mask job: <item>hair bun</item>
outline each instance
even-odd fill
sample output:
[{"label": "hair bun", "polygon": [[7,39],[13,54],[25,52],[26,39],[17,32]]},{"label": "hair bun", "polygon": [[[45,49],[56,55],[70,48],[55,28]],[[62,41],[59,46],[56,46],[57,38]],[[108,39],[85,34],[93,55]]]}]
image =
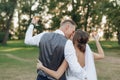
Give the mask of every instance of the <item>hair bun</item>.
[{"label": "hair bun", "polygon": [[86,47],[86,43],[87,43],[89,38],[89,34],[86,32],[79,29],[75,32],[74,38],[73,36],[73,44],[77,44],[77,48],[78,47],[80,51],[85,52]]},{"label": "hair bun", "polygon": [[85,52],[86,46],[86,44],[82,43],[78,43],[78,45],[77,45],[80,50],[80,51]]}]

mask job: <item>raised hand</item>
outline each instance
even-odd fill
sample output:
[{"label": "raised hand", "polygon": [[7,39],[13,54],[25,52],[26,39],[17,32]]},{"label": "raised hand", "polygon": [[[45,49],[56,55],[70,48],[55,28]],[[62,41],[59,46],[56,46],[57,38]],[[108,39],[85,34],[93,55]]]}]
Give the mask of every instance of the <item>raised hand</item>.
[{"label": "raised hand", "polygon": [[31,23],[35,25],[39,23],[37,22],[41,19],[39,17],[35,16],[34,16],[31,22]]},{"label": "raised hand", "polygon": [[100,37],[97,32],[92,32],[92,35],[95,40],[99,40],[100,38]]}]

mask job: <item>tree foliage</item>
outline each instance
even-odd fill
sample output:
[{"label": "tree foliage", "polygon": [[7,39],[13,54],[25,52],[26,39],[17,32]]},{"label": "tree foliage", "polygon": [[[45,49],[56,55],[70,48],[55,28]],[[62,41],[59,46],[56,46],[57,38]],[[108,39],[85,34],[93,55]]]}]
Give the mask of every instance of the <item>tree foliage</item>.
[{"label": "tree foliage", "polygon": [[[2,16],[6,18],[5,19],[4,21],[6,21],[5,24],[5,26],[2,26],[6,28],[5,31],[5,35],[3,39],[3,42],[1,43],[5,44],[6,44],[6,43],[8,39],[10,26],[11,26],[11,23],[13,16],[16,5],[17,1],[15,0],[4,0],[4,2],[1,2],[0,5],[1,5],[0,12],[4,12],[2,13],[6,15]],[[2,17],[2,19],[3,19],[3,18]]]},{"label": "tree foliage", "polygon": [[[104,24],[104,28],[105,36],[106,40],[108,40],[112,37],[113,33],[117,32],[119,43],[120,41],[120,36],[119,38],[120,32],[120,26],[119,28],[120,22],[120,14],[119,16],[120,10],[120,5],[117,4],[116,0],[110,1],[111,0],[0,0],[0,30],[1,32],[5,32],[6,36],[4,43],[6,43],[8,35],[10,32],[11,30],[18,38],[19,39],[23,39],[27,28],[31,20],[31,18],[36,14],[34,13],[39,13],[41,22],[40,20],[39,26],[36,26],[35,29],[35,33],[39,33],[43,31],[44,30],[54,30],[58,28],[59,28],[60,24],[61,21],[67,17],[68,17],[74,20],[78,26],[76,27],[89,32],[93,31],[92,30],[92,28],[101,28],[102,22],[101,24],[103,16],[106,16],[107,21]],[[14,17],[17,11],[18,25],[17,29],[16,27],[15,29],[12,20],[13,22],[13,15]],[[35,10],[31,10],[31,7],[36,3],[34,2],[38,1],[39,5],[38,6]],[[27,18],[23,18],[23,16],[27,16]]]}]

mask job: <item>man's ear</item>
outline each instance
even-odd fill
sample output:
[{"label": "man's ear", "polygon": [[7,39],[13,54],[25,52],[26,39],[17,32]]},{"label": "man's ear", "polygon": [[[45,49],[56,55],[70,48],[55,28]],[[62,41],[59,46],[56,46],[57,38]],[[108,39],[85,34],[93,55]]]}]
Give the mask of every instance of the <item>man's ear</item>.
[{"label": "man's ear", "polygon": [[68,30],[69,29],[69,25],[67,24],[66,26],[66,30]]}]

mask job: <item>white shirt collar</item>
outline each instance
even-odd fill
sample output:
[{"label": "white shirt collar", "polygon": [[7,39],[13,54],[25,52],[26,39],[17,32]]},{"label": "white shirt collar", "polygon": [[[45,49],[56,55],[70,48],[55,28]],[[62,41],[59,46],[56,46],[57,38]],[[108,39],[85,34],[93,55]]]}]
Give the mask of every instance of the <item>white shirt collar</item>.
[{"label": "white shirt collar", "polygon": [[63,33],[64,32],[59,29],[54,32],[57,33],[64,35],[62,36],[65,36],[65,34]]}]

